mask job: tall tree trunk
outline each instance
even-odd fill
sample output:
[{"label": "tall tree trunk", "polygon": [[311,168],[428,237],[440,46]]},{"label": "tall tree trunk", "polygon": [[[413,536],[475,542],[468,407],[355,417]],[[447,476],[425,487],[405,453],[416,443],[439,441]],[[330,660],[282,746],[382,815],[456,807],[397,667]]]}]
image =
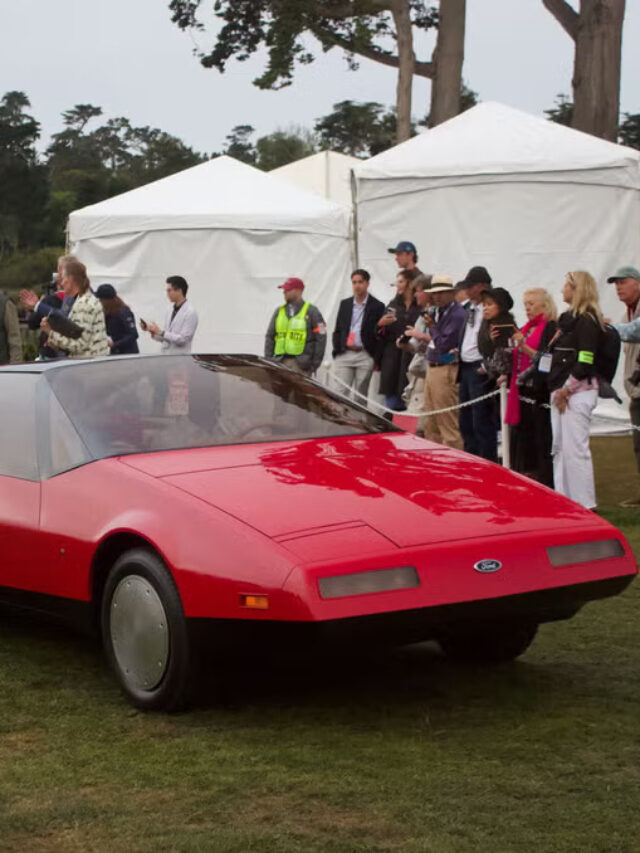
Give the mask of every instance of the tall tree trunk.
[{"label": "tall tree trunk", "polygon": [[413,33],[410,15],[410,7],[409,0],[398,0],[392,4],[391,10],[396,31],[399,66],[398,71],[396,102],[397,123],[396,128],[396,139],[398,143],[402,142],[410,138],[411,132],[411,114],[412,88],[415,58],[413,47]]},{"label": "tall tree trunk", "polygon": [[575,42],[573,86],[573,127],[611,141],[616,141],[619,117],[619,99],[621,64],[621,47],[625,8],[625,0],[581,0],[579,13],[565,0],[542,0],[543,5],[550,11]]},{"label": "tall tree trunk", "polygon": [[625,0],[582,0],[576,39],[573,84],[574,106],[572,127],[612,141],[616,141],[619,121],[622,31],[625,12]]},{"label": "tall tree trunk", "polygon": [[466,0],[440,0],[440,8],[438,37],[433,59],[435,70],[432,82],[429,124],[433,127],[442,122],[457,115],[460,111],[460,97],[462,82],[462,71],[464,56],[465,23],[466,15]]}]

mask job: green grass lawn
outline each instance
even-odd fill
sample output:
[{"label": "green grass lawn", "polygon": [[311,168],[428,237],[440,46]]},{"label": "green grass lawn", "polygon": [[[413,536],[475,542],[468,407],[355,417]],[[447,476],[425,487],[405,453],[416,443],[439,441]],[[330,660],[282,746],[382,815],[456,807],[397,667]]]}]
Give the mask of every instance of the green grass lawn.
[{"label": "green grass lawn", "polygon": [[[640,583],[636,582],[622,596],[588,606],[571,621],[543,626],[531,649],[516,663],[484,670],[452,666],[429,644],[355,662],[256,667],[229,673],[224,693],[194,711],[174,716],[140,714],[125,704],[104,666],[98,648],[77,635],[25,617],[0,614],[0,851],[302,851],[406,851],[410,853],[569,853],[640,852]],[[637,483],[629,439],[599,439],[594,442],[600,511],[622,528],[640,555],[640,512],[615,508],[619,500],[636,493]]]}]

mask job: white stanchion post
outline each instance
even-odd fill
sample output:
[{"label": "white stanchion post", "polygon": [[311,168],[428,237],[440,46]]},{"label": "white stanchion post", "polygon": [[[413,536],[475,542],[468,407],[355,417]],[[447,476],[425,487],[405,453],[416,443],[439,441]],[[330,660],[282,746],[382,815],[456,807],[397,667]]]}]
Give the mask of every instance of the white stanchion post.
[{"label": "white stanchion post", "polygon": [[500,387],[500,414],[502,442],[502,463],[505,468],[511,469],[510,448],[510,433],[509,426],[506,422],[507,401],[508,393],[508,387],[505,381]]}]

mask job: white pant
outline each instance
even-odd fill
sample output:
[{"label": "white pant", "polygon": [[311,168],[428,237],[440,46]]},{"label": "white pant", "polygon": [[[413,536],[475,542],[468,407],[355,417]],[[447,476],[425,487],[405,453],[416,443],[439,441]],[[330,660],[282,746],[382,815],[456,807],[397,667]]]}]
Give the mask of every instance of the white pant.
[{"label": "white pant", "polygon": [[592,413],[597,403],[599,393],[594,388],[573,393],[568,399],[568,404],[564,413],[560,414],[555,404],[551,408],[551,420],[553,436],[552,448],[555,490],[590,509],[595,508],[596,503],[593,466],[589,443],[589,431]]},{"label": "white pant", "polygon": [[[334,376],[347,386],[347,389],[339,382],[334,383],[336,390],[345,395],[350,396],[349,389],[353,389],[367,398],[370,380],[373,372],[374,365],[373,358],[364,350],[357,352],[348,350],[344,353],[337,356],[334,361]],[[367,401],[356,397],[356,402],[363,404]]]}]

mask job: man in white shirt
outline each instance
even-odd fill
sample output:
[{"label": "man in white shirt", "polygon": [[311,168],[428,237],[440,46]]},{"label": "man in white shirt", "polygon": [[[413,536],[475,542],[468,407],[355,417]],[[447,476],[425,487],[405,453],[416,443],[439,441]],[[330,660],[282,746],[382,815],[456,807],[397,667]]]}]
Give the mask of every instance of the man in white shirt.
[{"label": "man in white shirt", "polygon": [[[465,307],[467,314],[467,320],[463,328],[460,344],[460,361],[459,384],[460,404],[479,397],[492,390],[494,385],[482,368],[482,358],[478,348],[478,334],[482,320],[482,294],[491,289],[491,277],[485,267],[475,266],[470,269],[464,281],[469,302]],[[493,400],[488,400],[460,409],[459,425],[465,451],[497,463],[497,425],[494,415]]]},{"label": "man in white shirt", "polygon": [[170,304],[165,317],[164,330],[155,323],[146,323],[141,320],[140,324],[142,328],[150,333],[153,339],[162,343],[162,350],[164,354],[171,353],[187,353],[191,352],[192,341],[198,325],[198,316],[196,311],[187,300],[188,284],[182,276],[169,276],[166,281],[166,291]]}]

